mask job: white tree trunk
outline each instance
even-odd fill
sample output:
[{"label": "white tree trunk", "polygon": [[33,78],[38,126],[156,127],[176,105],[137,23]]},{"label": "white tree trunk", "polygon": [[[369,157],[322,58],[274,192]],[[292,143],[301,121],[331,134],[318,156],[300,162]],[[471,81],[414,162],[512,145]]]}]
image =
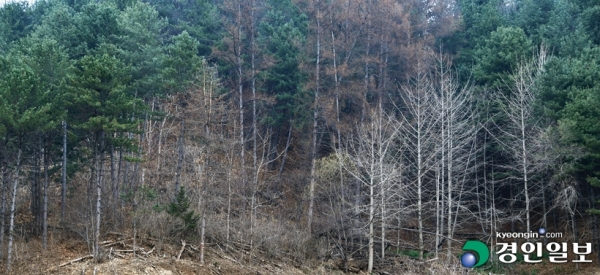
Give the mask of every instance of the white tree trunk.
[{"label": "white tree trunk", "polygon": [[17,163],[15,175],[12,188],[12,196],[10,212],[9,233],[8,241],[7,262],[7,270],[10,271],[12,262],[12,254],[14,230],[14,220],[15,216],[16,198],[17,188],[19,180],[19,174],[21,166],[21,156],[22,152],[19,147],[17,157]]},{"label": "white tree trunk", "polygon": [[42,243],[43,250],[47,250],[48,227],[48,187],[49,189],[48,183],[48,153],[44,148],[42,152],[42,157],[44,168],[44,175],[43,198],[43,214]]},{"label": "white tree trunk", "polygon": [[61,222],[65,222],[66,208],[66,192],[67,186],[66,188],[67,164],[67,122],[63,120],[62,124],[63,128],[63,135],[62,158],[62,167],[61,171],[62,171],[61,201]]}]

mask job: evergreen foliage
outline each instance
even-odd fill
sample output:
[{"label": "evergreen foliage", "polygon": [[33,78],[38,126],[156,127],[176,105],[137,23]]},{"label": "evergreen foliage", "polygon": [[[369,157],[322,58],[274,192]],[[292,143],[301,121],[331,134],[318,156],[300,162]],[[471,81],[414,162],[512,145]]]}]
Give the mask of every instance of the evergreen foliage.
[{"label": "evergreen foliage", "polygon": [[[16,188],[25,189],[31,201],[29,212],[39,219],[42,181],[57,182],[65,145],[70,189],[87,188],[84,212],[89,223],[110,212],[116,221],[124,202],[136,206],[138,200],[157,201],[178,224],[177,233],[189,237],[196,233],[201,216],[193,210],[197,205],[204,217],[208,211],[241,220],[249,213],[251,240],[257,239],[257,224],[272,204],[289,211],[291,223],[300,221],[309,163],[357,141],[357,128],[370,124],[369,114],[377,110],[399,118],[408,118],[403,89],[417,73],[432,75],[445,71],[430,64],[436,48],[448,55],[462,85],[473,87],[476,104],[467,124],[481,126],[476,143],[454,159],[467,159],[459,166],[475,184],[464,191],[465,206],[455,201],[445,210],[435,210],[436,215],[454,211],[453,216],[480,205],[480,197],[495,208],[485,210],[514,214],[512,223],[518,223],[522,189],[511,162],[517,157],[507,155],[507,100],[516,94],[508,83],[520,64],[543,46],[550,50],[546,65],[536,69],[536,84],[531,86],[534,110],[523,128],[540,135],[527,138],[527,144],[538,151],[530,158],[542,167],[529,180],[533,186],[545,186],[531,200],[545,204],[531,207],[536,219],[547,219],[551,212],[557,222],[567,215],[572,223],[580,219],[595,219],[585,225],[599,232],[600,192],[600,0],[460,0],[444,8],[427,1],[409,1],[175,0],[48,0],[35,3],[11,2],[0,7],[0,193],[5,221],[9,220],[9,179],[20,172],[23,180]],[[343,225],[327,227],[343,255],[354,255],[348,246],[353,231],[367,228],[362,211],[367,193],[382,203],[371,214],[383,221],[397,210],[399,217],[413,217],[410,198],[389,210],[384,193],[394,188],[382,185],[379,191],[352,182],[344,170],[332,164],[327,173],[333,183],[317,187],[315,217],[328,211]],[[451,183],[442,144],[427,162],[424,184],[425,209],[432,205],[433,184]],[[453,129],[449,116],[454,107],[440,104],[430,128],[442,131],[440,141]],[[176,179],[203,187],[178,190],[172,203],[162,190],[178,164]],[[404,177],[414,172],[414,159],[395,147],[394,157],[403,162]],[[447,86],[441,81],[427,86],[426,92],[443,98],[433,90]],[[560,204],[567,190],[575,199],[570,205]],[[194,191],[221,196],[209,202]],[[438,198],[443,206],[457,189]],[[399,222],[380,226],[385,229],[406,227]],[[393,195],[393,200],[403,200],[405,188]],[[315,218],[315,228],[324,224],[324,216]],[[483,218],[469,212],[468,222]],[[26,169],[16,171],[18,158]],[[148,159],[154,160],[152,169],[145,166]],[[435,224],[431,218],[425,218],[424,225]],[[313,131],[305,130],[312,117]],[[167,156],[177,154],[177,164]],[[462,89],[458,83],[449,94]],[[318,100],[309,92],[318,90]],[[26,225],[37,229],[34,220]]]},{"label": "evergreen foliage", "polygon": [[302,88],[305,76],[299,67],[302,60],[300,49],[304,46],[307,29],[306,23],[307,17],[300,13],[290,0],[284,1],[269,1],[271,7],[260,26],[260,44],[264,46],[265,52],[273,58],[272,65],[263,71],[264,84],[262,88],[267,95],[274,97],[274,103],[268,107],[269,111],[262,122],[267,125],[279,128],[288,123],[301,123],[307,109]]},{"label": "evergreen foliage", "polygon": [[174,203],[173,201],[167,206],[166,211],[171,216],[180,220],[181,224],[179,228],[180,233],[186,235],[193,234],[197,227],[200,215],[196,214],[194,210],[189,210],[190,206],[190,201],[186,194],[184,187],[181,187],[176,195]]}]

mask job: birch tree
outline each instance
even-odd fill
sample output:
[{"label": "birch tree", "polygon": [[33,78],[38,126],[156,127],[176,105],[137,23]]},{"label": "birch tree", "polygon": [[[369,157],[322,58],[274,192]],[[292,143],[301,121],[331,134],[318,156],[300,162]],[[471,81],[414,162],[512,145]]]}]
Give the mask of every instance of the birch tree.
[{"label": "birch tree", "polygon": [[312,132],[311,151],[310,150],[311,165],[309,189],[309,202],[307,218],[307,232],[312,233],[312,227],[314,207],[316,176],[317,143],[319,111],[319,100],[321,84],[320,80],[321,70],[321,48],[322,20],[323,15],[321,11],[321,1],[319,0],[314,3],[312,7],[316,22],[313,30],[316,34],[315,38],[316,40],[316,54],[314,80],[314,93],[313,114]]}]

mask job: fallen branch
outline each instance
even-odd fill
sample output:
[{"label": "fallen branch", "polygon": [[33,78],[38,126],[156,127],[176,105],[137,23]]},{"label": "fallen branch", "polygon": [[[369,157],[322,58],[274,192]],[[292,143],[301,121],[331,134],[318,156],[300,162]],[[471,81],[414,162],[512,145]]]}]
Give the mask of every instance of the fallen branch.
[{"label": "fallen branch", "polygon": [[58,266],[59,268],[76,262],[91,258],[93,258],[93,255],[91,254],[89,255],[88,255],[78,258],[72,260],[61,264]]},{"label": "fallen branch", "polygon": [[128,239],[126,239],[115,241],[105,241],[99,244],[102,245],[104,247],[110,247],[119,244],[123,246],[123,247],[128,246],[132,246],[125,243],[126,242],[134,239],[132,238]]},{"label": "fallen branch", "polygon": [[145,253],[142,249],[141,253],[145,255],[146,256],[147,256],[154,251],[156,247],[153,247],[150,251],[146,252]]},{"label": "fallen branch", "polygon": [[114,253],[112,254],[122,259],[126,258],[125,257],[125,256],[116,252],[112,252]]},{"label": "fallen branch", "polygon": [[226,259],[241,265],[238,261],[226,255],[223,255],[222,258]]},{"label": "fallen branch", "polygon": [[178,257],[177,255],[177,260],[179,260],[185,248],[186,244],[184,240],[181,240],[182,244],[182,247],[180,251],[179,252]]},{"label": "fallen branch", "polygon": [[134,251],[132,250],[114,250],[114,252],[122,252],[131,253]]},{"label": "fallen branch", "polygon": [[99,245],[105,245],[116,242],[113,240],[107,240],[105,241],[99,242]]}]

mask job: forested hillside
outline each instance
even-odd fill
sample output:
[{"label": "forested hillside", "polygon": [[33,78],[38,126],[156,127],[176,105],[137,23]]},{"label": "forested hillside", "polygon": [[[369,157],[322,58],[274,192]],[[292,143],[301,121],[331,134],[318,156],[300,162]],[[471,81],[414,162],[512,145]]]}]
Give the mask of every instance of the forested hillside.
[{"label": "forested hillside", "polygon": [[[466,239],[478,239],[494,247],[496,232],[536,232],[541,227],[550,232],[563,232],[563,242],[593,243],[593,264],[573,264],[573,269],[595,267],[600,261],[599,202],[600,198],[600,0],[327,0],[40,0],[34,3],[7,1],[0,10],[0,262],[6,273],[27,265],[22,247],[42,253],[58,243],[79,242],[97,262],[111,256],[114,236],[130,236],[121,240],[133,254],[166,256],[167,246],[182,247],[177,256],[205,264],[205,248],[221,251],[237,263],[252,266],[259,255],[299,267],[315,267],[324,263],[337,272],[382,272],[393,266],[392,273],[461,273],[460,251]],[[481,272],[516,273],[520,264],[498,265],[493,257]],[[142,243],[153,241],[152,251],[143,250]],[[26,246],[30,242],[40,242],[40,247]]]}]

